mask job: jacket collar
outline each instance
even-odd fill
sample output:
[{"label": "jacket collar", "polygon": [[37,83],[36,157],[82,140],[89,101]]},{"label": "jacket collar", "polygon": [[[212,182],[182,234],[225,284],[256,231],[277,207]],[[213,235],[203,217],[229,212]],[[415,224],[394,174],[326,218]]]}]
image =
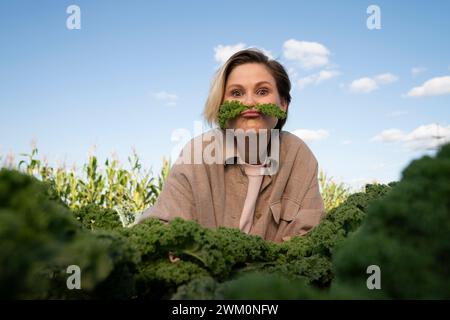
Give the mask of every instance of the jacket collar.
[{"label": "jacket collar", "polygon": [[[227,132],[222,129],[216,129],[219,130],[218,134],[222,134],[222,144],[223,148],[222,152],[223,158],[223,163],[225,167],[231,164],[242,164],[246,161],[240,157],[235,141],[233,132],[229,131]],[[270,154],[271,148],[271,141],[269,141],[268,148],[268,155],[265,160],[264,165],[270,167],[278,168],[279,163],[278,159],[273,158]]]}]

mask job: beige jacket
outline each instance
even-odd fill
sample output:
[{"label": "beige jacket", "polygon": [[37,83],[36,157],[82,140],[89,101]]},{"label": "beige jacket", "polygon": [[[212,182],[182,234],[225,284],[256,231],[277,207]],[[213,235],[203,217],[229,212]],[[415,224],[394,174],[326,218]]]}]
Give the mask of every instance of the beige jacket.
[{"label": "beige jacket", "polygon": [[[241,164],[226,164],[236,158],[236,151],[228,152],[230,148],[223,152],[214,153],[222,163],[207,164],[203,162],[195,164],[182,163],[183,152],[193,149],[195,145],[204,148],[212,141],[210,137],[218,134],[225,138],[225,133],[219,129],[213,129],[195,138],[185,146],[178,159],[171,169],[159,197],[153,206],[143,212],[139,221],[148,217],[156,217],[164,221],[168,221],[176,217],[193,220],[206,227],[213,228],[220,226],[239,228],[240,217],[246,196],[248,180]],[[286,131],[281,131],[279,135],[279,160],[278,171],[272,175],[265,175],[256,204],[253,224],[249,233],[260,236],[267,240],[278,242],[284,241],[295,235],[304,235],[320,222],[325,213],[323,200],[319,191],[318,176],[318,163],[312,152],[300,138]],[[193,152],[187,157],[193,162]]]}]

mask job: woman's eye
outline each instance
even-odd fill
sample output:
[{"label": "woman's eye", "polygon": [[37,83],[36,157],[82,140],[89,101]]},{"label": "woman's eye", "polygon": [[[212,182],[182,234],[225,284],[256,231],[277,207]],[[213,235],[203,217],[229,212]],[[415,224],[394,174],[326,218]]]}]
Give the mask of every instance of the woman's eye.
[{"label": "woman's eye", "polygon": [[268,92],[268,90],[266,89],[259,89],[257,93],[262,95],[266,95]]},{"label": "woman's eye", "polygon": [[232,96],[240,96],[240,92],[237,90],[233,90],[231,93]]}]

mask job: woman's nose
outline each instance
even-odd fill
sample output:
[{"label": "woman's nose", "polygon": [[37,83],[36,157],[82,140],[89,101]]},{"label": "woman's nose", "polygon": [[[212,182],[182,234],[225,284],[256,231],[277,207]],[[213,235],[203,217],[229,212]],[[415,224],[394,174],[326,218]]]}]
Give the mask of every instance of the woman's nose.
[{"label": "woman's nose", "polygon": [[251,94],[247,94],[249,95],[246,95],[245,101],[244,103],[249,106],[254,106],[256,103],[256,101],[253,95]]}]

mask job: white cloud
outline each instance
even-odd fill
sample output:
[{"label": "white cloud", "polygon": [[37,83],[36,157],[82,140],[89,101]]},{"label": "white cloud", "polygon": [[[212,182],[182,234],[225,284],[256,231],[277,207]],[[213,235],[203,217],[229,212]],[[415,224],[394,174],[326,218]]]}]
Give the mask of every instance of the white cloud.
[{"label": "white cloud", "polygon": [[342,143],[344,145],[348,145],[352,143],[352,141],[350,140],[343,140]]},{"label": "white cloud", "polygon": [[176,94],[165,92],[167,91],[161,91],[157,92],[151,92],[151,96],[155,99],[159,101],[161,101],[165,103],[169,106],[175,106],[178,100],[178,96]]},{"label": "white cloud", "polygon": [[297,79],[298,75],[297,71],[296,69],[291,67],[292,68],[288,68],[287,72],[291,80],[296,79]]},{"label": "white cloud", "polygon": [[214,56],[215,60],[219,62],[221,64],[225,63],[233,54],[244,49],[249,48],[256,48],[263,52],[265,55],[269,57],[269,59],[274,59],[272,54],[270,51],[260,47],[253,46],[247,47],[245,43],[236,43],[238,44],[230,45],[221,45],[221,44],[213,48],[215,53]]},{"label": "white cloud", "polygon": [[449,94],[450,92],[450,76],[443,76],[441,77],[436,77],[431,79],[427,81],[423,84],[421,86],[412,88],[407,94],[406,96],[410,97],[414,97],[433,96]]},{"label": "white cloud", "polygon": [[395,75],[391,73],[386,73],[382,74],[375,76],[375,80],[377,83],[378,84],[388,84],[394,82],[398,80],[398,77]]},{"label": "white cloud", "polygon": [[387,129],[385,130],[384,130],[379,134],[375,136],[371,139],[371,141],[380,142],[396,142],[401,141],[405,138],[405,134],[402,130],[398,129]]},{"label": "white cloud", "polygon": [[329,134],[327,130],[321,129],[316,130],[302,129],[298,129],[292,132],[292,133],[300,138],[305,141],[315,141],[322,140],[328,138]]},{"label": "white cloud", "polygon": [[267,50],[263,48],[257,48],[260,50],[270,59],[273,60],[274,58],[271,52],[272,51]]},{"label": "white cloud", "polygon": [[239,44],[231,45],[219,45],[214,48],[215,55],[214,56],[215,60],[221,62],[219,63],[224,63],[235,53],[241,50],[242,50],[246,47],[245,43],[237,43]]},{"label": "white cloud", "polygon": [[301,78],[297,81],[297,85],[299,89],[302,89],[308,85],[313,84],[317,85],[318,84],[323,81],[328,80],[339,75],[340,73],[339,71],[333,70],[323,70],[318,73],[313,74],[306,77]]},{"label": "white cloud", "polygon": [[365,77],[352,81],[349,87],[351,92],[356,93],[369,93],[378,89],[380,85],[383,85],[395,82],[399,79],[397,76],[391,73],[382,73],[384,74],[377,75],[373,77]]},{"label": "white cloud", "polygon": [[427,71],[427,68],[423,67],[415,67],[411,69],[411,73],[413,77],[418,76],[418,75]]},{"label": "white cloud", "polygon": [[445,143],[450,142],[450,126],[443,126],[436,124],[430,124],[426,125],[421,125],[412,131],[407,133],[399,129],[387,129],[372,138],[371,141],[387,143],[399,143],[410,150],[424,150],[436,147]]},{"label": "white cloud", "polygon": [[318,67],[323,67],[329,63],[329,59],[330,51],[323,45],[317,42],[299,41],[294,39],[290,39],[285,41],[283,45],[283,55],[287,60],[291,60],[295,62],[304,69],[310,69]]},{"label": "white cloud", "polygon": [[365,77],[353,81],[350,85],[350,91],[356,93],[368,93],[378,89],[378,85],[377,85],[376,81],[371,78],[367,77]]}]

